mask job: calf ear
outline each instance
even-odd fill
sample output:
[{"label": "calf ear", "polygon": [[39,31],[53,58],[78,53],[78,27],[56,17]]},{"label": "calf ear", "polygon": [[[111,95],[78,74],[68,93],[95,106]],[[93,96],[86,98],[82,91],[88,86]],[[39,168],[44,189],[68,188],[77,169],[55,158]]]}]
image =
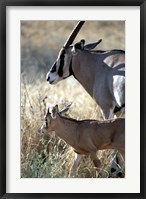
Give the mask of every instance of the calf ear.
[{"label": "calf ear", "polygon": [[62,115],[67,112],[72,104],[72,102],[70,103],[59,112],[61,115]]},{"label": "calf ear", "polygon": [[81,41],[77,43],[74,45],[73,46],[71,51],[74,55],[75,54],[77,53],[77,49],[80,50],[84,49],[85,40],[81,40]]}]

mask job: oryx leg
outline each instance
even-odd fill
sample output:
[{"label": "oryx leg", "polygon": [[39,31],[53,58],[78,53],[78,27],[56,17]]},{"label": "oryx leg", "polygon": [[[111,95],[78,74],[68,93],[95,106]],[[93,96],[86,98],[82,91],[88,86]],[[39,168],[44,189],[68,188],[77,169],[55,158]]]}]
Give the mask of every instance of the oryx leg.
[{"label": "oryx leg", "polygon": [[69,173],[69,177],[71,177],[74,173],[76,169],[79,164],[80,160],[82,159],[82,155],[75,153],[74,161]]},{"label": "oryx leg", "polygon": [[[115,154],[115,150],[114,153],[110,156],[112,157],[112,161],[110,161],[111,165],[110,163],[109,167],[112,177],[113,176],[118,178],[123,176],[124,177],[125,172],[125,168],[124,153],[123,155],[122,151],[118,150],[119,153]],[[113,155],[115,156],[112,156]]]},{"label": "oryx leg", "polygon": [[119,164],[122,170],[123,167],[124,169],[125,167],[125,154],[124,150],[119,150],[118,149],[119,153],[117,157],[119,162]]},{"label": "oryx leg", "polygon": [[101,113],[103,117],[104,120],[113,118],[114,116],[113,112],[113,108],[109,109],[110,108],[101,108]]}]

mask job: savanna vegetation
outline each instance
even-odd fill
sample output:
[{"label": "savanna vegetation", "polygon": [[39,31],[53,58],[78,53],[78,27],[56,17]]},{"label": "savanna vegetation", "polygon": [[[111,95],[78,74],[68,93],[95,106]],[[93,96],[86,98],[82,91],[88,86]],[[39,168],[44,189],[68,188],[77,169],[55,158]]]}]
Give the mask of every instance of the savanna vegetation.
[{"label": "savanna vegetation", "polygon": [[[46,82],[45,77],[47,72],[56,58],[59,50],[63,45],[74,26],[76,25],[77,21],[21,21],[21,178],[64,178],[68,177],[69,169],[73,161],[74,155],[73,149],[65,142],[56,136],[54,132],[45,135],[41,135],[38,130],[42,124],[45,112],[48,106],[52,106],[58,103],[60,110],[69,103],[72,102],[72,105],[66,116],[78,119],[102,119],[99,108],[94,101],[77,81],[72,76],[62,81],[55,85],[50,85]],[[124,50],[125,46],[125,23],[122,21],[87,21],[76,38],[74,42],[84,39],[88,43],[103,39],[103,40],[97,48],[101,50],[120,49]],[[112,150],[99,151],[97,154],[101,161],[103,170],[102,175],[97,176],[102,178],[113,177],[117,177],[117,173],[121,172],[122,175],[118,177],[124,176],[124,168],[120,168],[116,163],[115,159],[112,155]],[[74,177],[79,178],[93,178],[97,177],[95,168],[89,157],[84,157],[76,172]],[[116,171],[111,169],[112,166],[116,167]]]}]

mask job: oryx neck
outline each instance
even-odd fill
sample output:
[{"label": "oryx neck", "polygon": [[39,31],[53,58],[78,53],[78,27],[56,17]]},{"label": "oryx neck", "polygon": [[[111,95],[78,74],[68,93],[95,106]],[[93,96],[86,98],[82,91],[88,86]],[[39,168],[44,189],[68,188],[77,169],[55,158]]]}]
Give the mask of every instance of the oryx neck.
[{"label": "oryx neck", "polygon": [[82,55],[82,53],[79,57],[78,55],[72,58],[72,67],[73,75],[84,88],[92,97],[93,95],[93,88],[95,76],[95,69],[96,71],[95,61],[90,57],[90,53],[86,52],[88,53],[88,57]]}]

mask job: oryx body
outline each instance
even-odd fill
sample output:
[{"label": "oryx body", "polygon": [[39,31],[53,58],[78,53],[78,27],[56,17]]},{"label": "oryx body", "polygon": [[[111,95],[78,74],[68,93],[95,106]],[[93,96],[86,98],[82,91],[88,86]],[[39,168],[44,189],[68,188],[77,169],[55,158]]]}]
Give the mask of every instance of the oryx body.
[{"label": "oryx body", "polygon": [[[46,78],[49,83],[54,84],[61,80],[66,78],[72,75],[79,81],[86,90],[95,100],[100,107],[104,119],[111,118],[115,109],[115,111],[121,108],[125,105],[125,52],[121,50],[100,51],[92,50],[97,44],[101,42],[101,40],[97,42],[92,44],[84,45],[85,41],[82,40],[74,45],[71,45],[77,33],[76,31],[75,35],[71,34],[71,35],[64,46],[60,51],[57,59],[53,65],[48,73]],[[82,24],[79,27],[80,21],[77,27],[81,28]]]}]

